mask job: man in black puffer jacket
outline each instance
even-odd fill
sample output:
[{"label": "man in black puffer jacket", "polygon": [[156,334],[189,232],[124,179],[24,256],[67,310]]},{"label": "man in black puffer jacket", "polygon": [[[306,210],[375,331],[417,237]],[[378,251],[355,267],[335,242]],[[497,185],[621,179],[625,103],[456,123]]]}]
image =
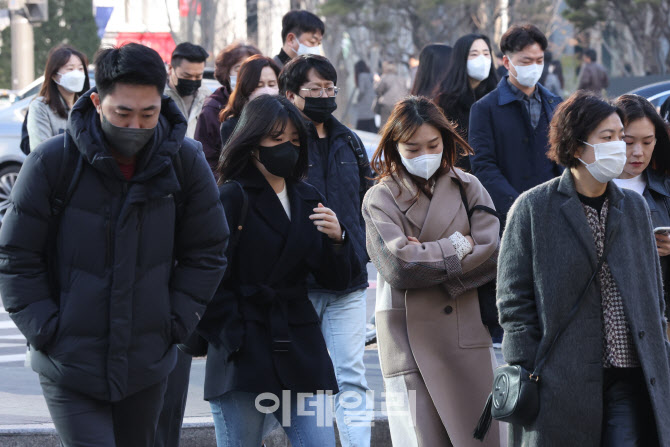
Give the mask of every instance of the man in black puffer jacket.
[{"label": "man in black puffer jacket", "polygon": [[[167,76],[159,54],[140,44],[129,44],[120,48],[102,50],[96,60],[96,88],[81,97],[71,112],[66,133],[46,140],[26,160],[11,195],[11,203],[0,230],[0,292],[6,309],[31,346],[31,366],[38,374],[51,415],[63,445],[130,446],[152,446],[168,375],[176,363],[176,343],[182,341],[198,323],[226,268],[224,251],[229,232],[215,183],[199,143],[184,137],[188,125],[173,101],[162,95]],[[61,214],[52,218],[53,199],[66,159],[77,160],[77,174],[63,180],[74,187]]]}]

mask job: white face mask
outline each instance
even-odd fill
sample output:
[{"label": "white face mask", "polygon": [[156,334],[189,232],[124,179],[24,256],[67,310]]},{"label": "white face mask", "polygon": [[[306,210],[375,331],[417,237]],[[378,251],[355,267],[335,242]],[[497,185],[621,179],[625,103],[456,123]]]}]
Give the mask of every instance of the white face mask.
[{"label": "white face mask", "polygon": [[262,88],[258,88],[251,93],[249,97],[250,101],[254,99],[259,96],[266,94],[271,95],[277,95],[279,92],[278,87],[260,87]]},{"label": "white face mask", "polygon": [[512,62],[508,55],[509,62],[512,67],[516,69],[517,74],[515,77],[510,70],[509,72],[510,76],[513,76],[522,86],[529,87],[534,87],[539,80],[542,74],[544,65],[542,64],[533,64],[525,66],[515,66]]},{"label": "white face mask", "polygon": [[442,159],[442,152],[435,154],[429,154],[423,155],[410,159],[405,158],[399,153],[402,163],[410,174],[423,178],[427,180],[431,178],[434,173],[439,169]]},{"label": "white face mask", "polygon": [[299,42],[299,46],[297,51],[296,52],[298,56],[304,55],[307,54],[317,55],[321,55],[321,45],[316,46],[312,47],[307,46]]},{"label": "white face mask", "polygon": [[488,78],[490,72],[491,62],[491,58],[487,57],[483,55],[480,55],[473,59],[467,60],[467,73],[469,77],[474,79],[478,81],[482,81]]},{"label": "white face mask", "polygon": [[231,86],[231,90],[233,90],[235,89],[237,76],[235,75],[230,75],[229,80]]},{"label": "white face mask", "polygon": [[580,158],[579,159],[594,178],[601,183],[607,183],[612,180],[619,177],[623,171],[627,160],[626,153],[626,143],[623,141],[609,141],[611,142],[600,143],[593,145],[583,141],[583,143],[594,148],[595,162],[588,164]]},{"label": "white face mask", "polygon": [[60,80],[55,82],[70,92],[74,93],[78,93],[82,91],[84,87],[86,76],[82,71],[75,70],[65,73],[57,73],[61,75]]}]

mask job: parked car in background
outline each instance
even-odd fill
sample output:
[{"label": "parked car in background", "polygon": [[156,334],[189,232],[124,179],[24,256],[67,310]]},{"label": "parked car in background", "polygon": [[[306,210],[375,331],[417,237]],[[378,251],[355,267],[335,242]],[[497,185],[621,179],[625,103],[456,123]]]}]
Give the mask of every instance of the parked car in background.
[{"label": "parked car in background", "polygon": [[658,110],[668,97],[670,97],[670,80],[647,85],[640,87],[628,92],[630,94],[635,94],[644,97],[652,103]]},{"label": "parked car in background", "polygon": [[[19,147],[21,136],[21,128],[30,103],[40,91],[44,78],[42,75],[16,94],[15,101],[7,107],[0,109],[0,225],[9,204],[8,199],[25,157]],[[212,92],[221,85],[217,81],[206,77],[203,81],[203,85],[208,87]],[[94,73],[89,68],[91,87],[95,86]]]}]

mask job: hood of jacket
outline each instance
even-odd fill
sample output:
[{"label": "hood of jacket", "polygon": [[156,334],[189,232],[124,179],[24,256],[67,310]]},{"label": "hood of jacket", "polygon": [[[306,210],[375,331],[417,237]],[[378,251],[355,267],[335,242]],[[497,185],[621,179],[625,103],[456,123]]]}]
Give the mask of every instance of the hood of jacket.
[{"label": "hood of jacket", "polygon": [[[184,141],[187,128],[187,123],[174,101],[162,94],[160,117],[153,137],[138,154],[136,172],[132,180],[134,182],[141,182],[158,174],[172,163],[172,157],[178,152]],[[120,172],[117,164],[110,151],[101,127],[101,118],[89,96],[98,90],[94,88],[83,95],[75,104],[71,113],[66,132],[85,160],[95,168],[108,175],[118,177]]]}]

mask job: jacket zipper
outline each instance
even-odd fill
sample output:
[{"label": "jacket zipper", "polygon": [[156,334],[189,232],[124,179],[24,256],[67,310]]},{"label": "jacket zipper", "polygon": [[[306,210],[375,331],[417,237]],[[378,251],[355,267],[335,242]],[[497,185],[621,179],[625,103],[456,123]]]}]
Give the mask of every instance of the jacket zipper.
[{"label": "jacket zipper", "polygon": [[106,215],[106,231],[107,247],[106,266],[111,269],[112,257],[112,235],[111,214],[111,210],[109,206],[107,206],[105,211]]}]

